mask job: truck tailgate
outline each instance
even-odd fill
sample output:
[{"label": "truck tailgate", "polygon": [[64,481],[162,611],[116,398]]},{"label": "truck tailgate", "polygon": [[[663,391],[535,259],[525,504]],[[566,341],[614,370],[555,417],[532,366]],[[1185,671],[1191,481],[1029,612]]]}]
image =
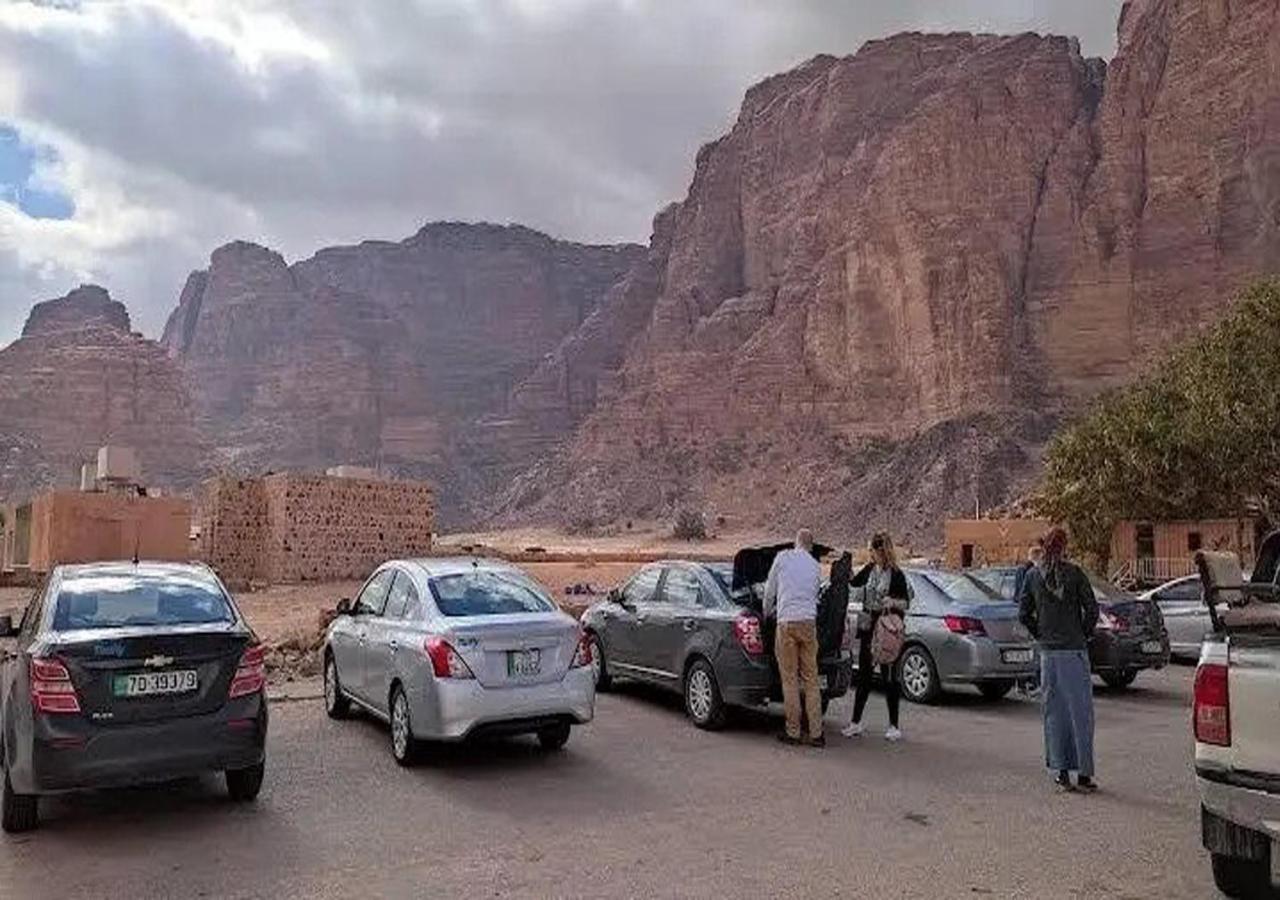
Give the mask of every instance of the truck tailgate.
[{"label": "truck tailgate", "polygon": [[1230,765],[1237,772],[1280,774],[1280,635],[1273,632],[1264,634],[1237,631],[1230,635],[1228,649],[1231,744]]}]

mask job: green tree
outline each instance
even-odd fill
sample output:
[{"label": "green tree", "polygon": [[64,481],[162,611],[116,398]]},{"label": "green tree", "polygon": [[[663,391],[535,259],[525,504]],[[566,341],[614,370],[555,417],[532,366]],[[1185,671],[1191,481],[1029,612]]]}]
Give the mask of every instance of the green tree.
[{"label": "green tree", "polygon": [[1044,478],[1035,503],[1039,513],[1068,525],[1079,548],[1099,562],[1106,562],[1113,525],[1119,520],[1193,518],[1240,515],[1253,508],[1274,520],[1280,508],[1280,280],[1265,280],[1241,293],[1224,319],[1192,341],[1173,352],[1137,383],[1102,396],[1083,416],[1059,432],[1048,446]]}]

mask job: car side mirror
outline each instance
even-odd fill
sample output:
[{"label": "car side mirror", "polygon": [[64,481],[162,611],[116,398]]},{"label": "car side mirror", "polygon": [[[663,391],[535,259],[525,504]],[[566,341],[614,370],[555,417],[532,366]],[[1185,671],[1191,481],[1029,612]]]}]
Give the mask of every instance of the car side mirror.
[{"label": "car side mirror", "polygon": [[18,633],[17,629],[14,625],[11,616],[0,616],[0,638],[5,638],[16,637]]},{"label": "car side mirror", "polygon": [[343,598],[338,603],[336,607],[336,613],[339,615],[350,615],[352,607],[351,600],[348,598]]}]

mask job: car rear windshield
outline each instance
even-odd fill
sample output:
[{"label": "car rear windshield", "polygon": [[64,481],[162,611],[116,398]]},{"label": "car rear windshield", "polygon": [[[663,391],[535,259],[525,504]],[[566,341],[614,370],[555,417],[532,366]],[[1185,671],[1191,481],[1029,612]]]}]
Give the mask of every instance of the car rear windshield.
[{"label": "car rear windshield", "polygon": [[924,574],[924,577],[945,594],[952,601],[971,603],[988,603],[1002,601],[1001,596],[968,576],[946,572],[937,571]]},{"label": "car rear windshield", "polygon": [[431,584],[437,607],[444,616],[474,616],[545,612],[556,610],[555,604],[533,583],[515,574],[486,571],[476,571],[434,578]]},{"label": "car rear windshield", "polygon": [[207,579],[171,573],[161,574],[127,574],[82,575],[64,580],[60,587],[55,608],[53,628],[59,631],[137,626],[155,626],[235,622],[235,614],[218,584]]}]

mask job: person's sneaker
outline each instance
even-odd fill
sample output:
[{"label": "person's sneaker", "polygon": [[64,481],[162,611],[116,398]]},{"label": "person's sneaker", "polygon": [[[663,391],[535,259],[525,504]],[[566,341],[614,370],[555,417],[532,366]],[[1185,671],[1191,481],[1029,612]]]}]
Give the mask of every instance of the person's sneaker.
[{"label": "person's sneaker", "polygon": [[825,748],[826,744],[825,735],[818,735],[820,736],[808,738],[805,742],[806,745],[813,748]]},{"label": "person's sneaker", "polygon": [[847,738],[853,738],[861,736],[864,732],[864,726],[858,722],[852,722],[841,729],[841,734]]},{"label": "person's sneaker", "polygon": [[1097,785],[1090,776],[1079,776],[1076,787],[1077,790],[1084,793],[1096,793],[1098,789]]},{"label": "person's sneaker", "polygon": [[890,726],[886,731],[884,736],[887,741],[894,742],[898,742],[902,740],[903,736],[902,732],[897,726]]},{"label": "person's sneaker", "polygon": [[782,743],[789,746],[798,746],[803,744],[802,738],[794,737],[784,732],[777,735],[777,739]]},{"label": "person's sneaker", "polygon": [[1054,779],[1054,783],[1056,790],[1060,793],[1065,793],[1074,791],[1074,787],[1071,782],[1069,772],[1059,772]]}]

